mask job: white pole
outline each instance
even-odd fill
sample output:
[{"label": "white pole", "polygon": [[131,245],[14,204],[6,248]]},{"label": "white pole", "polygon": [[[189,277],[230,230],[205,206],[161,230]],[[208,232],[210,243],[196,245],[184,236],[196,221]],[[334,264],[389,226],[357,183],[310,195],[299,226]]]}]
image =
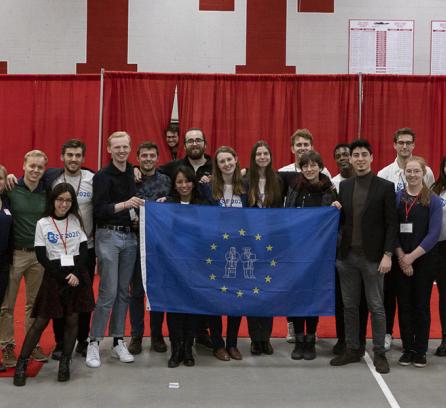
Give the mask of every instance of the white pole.
[{"label": "white pole", "polygon": [[360,71],[358,75],[359,76],[358,97],[358,127],[357,138],[360,139],[361,137],[362,117],[362,110],[363,90],[363,79],[362,74]]},{"label": "white pole", "polygon": [[99,124],[98,145],[98,170],[102,169],[101,168],[102,160],[102,141],[103,119],[103,108],[104,86],[104,68],[101,68],[100,79],[100,90],[99,111]]}]

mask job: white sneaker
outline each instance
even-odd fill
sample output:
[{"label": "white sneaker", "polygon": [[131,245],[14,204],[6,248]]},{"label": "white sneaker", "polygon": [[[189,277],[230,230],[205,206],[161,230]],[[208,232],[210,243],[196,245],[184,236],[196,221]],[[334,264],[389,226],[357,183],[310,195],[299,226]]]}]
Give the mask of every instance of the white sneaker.
[{"label": "white sneaker", "polygon": [[288,330],[286,338],[286,341],[289,343],[295,343],[295,335],[294,326],[292,322],[288,322]]},{"label": "white sneaker", "polygon": [[389,351],[391,347],[392,343],[392,335],[388,333],[385,336],[384,343],[384,347],[385,351]]},{"label": "white sneaker", "polygon": [[128,350],[125,342],[121,340],[118,340],[118,345],[112,348],[111,355],[111,356],[120,360],[121,362],[125,363],[129,363],[134,362],[134,357]]},{"label": "white sneaker", "polygon": [[86,365],[91,368],[96,368],[100,367],[101,363],[100,356],[99,347],[99,343],[94,341],[88,344],[87,350],[86,361]]}]

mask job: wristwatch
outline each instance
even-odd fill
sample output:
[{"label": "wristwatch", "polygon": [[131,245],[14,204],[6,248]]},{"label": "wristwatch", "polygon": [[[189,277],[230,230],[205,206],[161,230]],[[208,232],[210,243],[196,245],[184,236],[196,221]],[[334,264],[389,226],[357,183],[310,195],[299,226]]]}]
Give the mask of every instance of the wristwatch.
[{"label": "wristwatch", "polygon": [[390,256],[388,257],[392,257],[393,253],[389,251],[385,251],[384,254],[385,255]]}]

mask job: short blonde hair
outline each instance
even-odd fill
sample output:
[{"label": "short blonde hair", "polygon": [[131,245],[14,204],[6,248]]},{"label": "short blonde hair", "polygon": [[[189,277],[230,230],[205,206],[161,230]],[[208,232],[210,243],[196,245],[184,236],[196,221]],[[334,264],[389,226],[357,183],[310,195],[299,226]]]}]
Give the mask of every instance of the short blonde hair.
[{"label": "short blonde hair", "polygon": [[32,150],[28,152],[27,152],[24,157],[24,163],[26,163],[28,158],[33,157],[39,157],[44,158],[45,162],[45,166],[48,162],[48,159],[46,154],[43,151],[39,150]]},{"label": "short blonde hair", "polygon": [[130,145],[131,143],[131,138],[129,134],[127,132],[123,131],[115,131],[117,132],[114,132],[108,137],[107,141],[107,145],[110,146],[111,144],[111,140],[117,138],[126,136],[128,139]]}]

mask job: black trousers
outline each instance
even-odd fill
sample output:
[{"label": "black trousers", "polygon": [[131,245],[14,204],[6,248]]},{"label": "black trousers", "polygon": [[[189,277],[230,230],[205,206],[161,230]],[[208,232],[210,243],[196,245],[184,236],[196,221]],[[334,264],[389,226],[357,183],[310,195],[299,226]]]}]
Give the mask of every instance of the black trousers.
[{"label": "black trousers", "polygon": [[[209,320],[210,332],[211,340],[213,344],[214,350],[225,347],[225,342],[222,335],[223,328],[222,321],[222,316],[209,316]],[[242,317],[240,316],[227,316],[227,325],[226,346],[227,348],[232,347],[237,347],[237,342],[238,334]]]},{"label": "black trousers", "polygon": [[265,341],[269,341],[272,333],[273,325],[273,317],[247,317],[248,329],[249,335],[252,341],[255,342]]},{"label": "black trousers", "polygon": [[437,283],[437,288],[439,295],[439,312],[443,337],[446,337],[446,239],[445,241],[441,241],[437,244],[438,254],[438,258],[439,262],[437,265],[436,270],[435,279]]},{"label": "black trousers", "polygon": [[199,317],[198,315],[182,313],[172,313],[168,312],[166,315],[167,322],[169,333],[169,337],[171,342],[184,341],[192,341],[195,336]]},{"label": "black trousers", "polygon": [[7,255],[0,255],[0,305],[2,304],[9,282],[9,260]]},{"label": "black trousers", "polygon": [[[339,278],[337,270],[336,269],[335,282],[336,287],[335,296],[335,315],[336,333],[338,340],[345,341],[344,307],[342,297],[342,295]],[[368,317],[369,313],[366,299],[363,286],[362,285],[361,292],[361,296],[359,310],[359,343],[364,346],[366,342],[366,337]]]},{"label": "black trousers", "polygon": [[397,274],[395,268],[391,268],[393,269],[384,276],[384,303],[386,318],[386,334],[393,334],[393,330],[396,312],[397,300]]},{"label": "black trousers", "polygon": [[[88,339],[90,328],[91,312],[84,313],[79,313],[78,320],[77,342],[84,342]],[[63,343],[65,328],[65,318],[60,318],[58,319],[53,319],[53,328],[55,339],[57,345],[62,345]],[[88,251],[88,271],[90,278],[91,283],[93,284],[94,276],[96,265],[96,256],[94,248],[90,248]]]},{"label": "black trousers", "polygon": [[317,326],[319,321],[319,317],[315,316],[309,316],[307,317],[290,317],[290,320],[293,322],[295,334],[296,336],[301,335],[305,333],[305,326],[306,328],[306,334],[315,334],[317,329]]},{"label": "black trousers", "polygon": [[433,283],[435,276],[435,268],[436,252],[434,248],[433,250],[419,258],[413,264],[414,274],[409,277],[404,274],[401,269],[397,265],[397,294],[399,323],[402,343],[404,351],[414,351],[420,353],[426,353],[428,346],[431,319],[430,312],[430,301]]}]

